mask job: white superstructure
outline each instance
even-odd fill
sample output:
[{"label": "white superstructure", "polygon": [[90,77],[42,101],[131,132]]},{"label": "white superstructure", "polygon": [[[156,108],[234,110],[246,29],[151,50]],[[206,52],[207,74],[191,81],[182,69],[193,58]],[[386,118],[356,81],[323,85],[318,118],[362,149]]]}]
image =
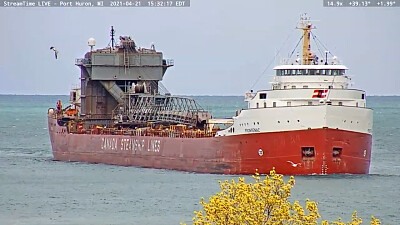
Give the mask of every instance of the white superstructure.
[{"label": "white superstructure", "polygon": [[308,19],[303,18],[300,23],[300,27],[303,31],[303,58],[283,60],[281,65],[274,67],[275,75],[272,80],[271,90],[263,90],[246,93],[245,100],[248,104],[247,109],[240,110],[233,119],[233,125],[225,130],[218,132],[217,136],[237,135],[264,132],[277,132],[301,130],[327,128],[343,130],[368,134],[372,134],[372,110],[366,107],[366,94],[364,90],[349,89],[351,79],[347,74],[348,68],[340,63],[336,56],[328,59],[328,51],[323,61],[311,52],[310,43],[310,37],[312,26]]}]

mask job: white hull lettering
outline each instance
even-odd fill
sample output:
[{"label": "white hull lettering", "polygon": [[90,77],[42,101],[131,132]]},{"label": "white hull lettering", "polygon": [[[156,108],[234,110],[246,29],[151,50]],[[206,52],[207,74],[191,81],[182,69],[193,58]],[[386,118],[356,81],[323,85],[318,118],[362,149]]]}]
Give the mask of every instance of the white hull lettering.
[{"label": "white hull lettering", "polygon": [[160,152],[161,145],[161,141],[159,140],[150,140],[146,141],[145,139],[127,138],[120,138],[118,142],[118,138],[110,138],[106,137],[108,138],[101,138],[101,150],[110,150],[131,151],[141,151],[156,152]]},{"label": "white hull lettering", "polygon": [[146,146],[147,148],[149,147],[144,144],[146,144],[146,141],[144,139],[126,138],[122,138],[121,141],[120,150],[123,151],[144,151],[146,150]]},{"label": "white hull lettering", "polygon": [[101,141],[102,139],[101,148],[103,150],[117,150],[117,144],[118,146],[117,138],[102,138]]},{"label": "white hull lettering", "polygon": [[160,140],[149,140],[148,143],[148,151],[151,152],[160,152],[160,147],[161,143]]}]

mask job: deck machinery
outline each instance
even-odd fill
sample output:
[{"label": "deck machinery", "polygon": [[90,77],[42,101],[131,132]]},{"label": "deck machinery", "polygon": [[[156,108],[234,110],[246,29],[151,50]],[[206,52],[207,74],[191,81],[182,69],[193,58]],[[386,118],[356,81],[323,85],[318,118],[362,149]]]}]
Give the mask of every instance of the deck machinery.
[{"label": "deck machinery", "polygon": [[152,44],[150,49],[137,47],[134,41],[129,36],[120,36],[118,44],[114,45],[114,38],[115,32],[112,26],[111,31],[111,46],[101,49],[93,50],[95,43],[94,39],[89,39],[88,44],[92,51],[85,53],[85,58],[77,59],[75,64],[81,68],[81,89],[72,89],[71,98],[74,106],[79,108],[79,118],[85,121],[86,126],[100,125],[105,126],[142,127],[147,126],[149,122],[167,125],[182,124],[203,129],[207,119],[211,118],[211,114],[205,110],[191,98],[171,96],[161,82],[167,69],[174,64],[173,60],[164,59],[162,52],[156,51],[155,46]]}]

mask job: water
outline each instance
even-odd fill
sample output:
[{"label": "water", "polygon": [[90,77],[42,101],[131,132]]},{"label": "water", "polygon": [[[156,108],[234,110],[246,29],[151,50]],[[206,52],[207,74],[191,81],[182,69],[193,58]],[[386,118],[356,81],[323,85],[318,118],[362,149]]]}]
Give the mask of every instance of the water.
[{"label": "water", "polygon": [[[93,164],[53,162],[46,123],[46,112],[48,107],[54,107],[58,98],[67,101],[67,96],[12,96],[0,95],[0,224],[131,224],[179,224],[180,221],[190,223],[194,210],[200,209],[198,202],[202,196],[207,197],[219,191],[217,181],[235,178],[238,176],[197,174],[173,171]],[[400,148],[400,97],[368,97],[368,106],[374,109],[374,122],[373,151],[370,175],[296,176],[296,185],[293,190],[291,200],[299,200],[303,202],[307,198],[319,202],[318,206],[322,217],[331,220],[341,217],[347,221],[355,209],[366,222],[373,215],[381,219],[384,224],[400,224],[400,187],[400,156],[398,152]],[[246,108],[242,97],[195,97],[204,108],[211,110],[216,117],[226,117],[234,114],[236,109]]]}]

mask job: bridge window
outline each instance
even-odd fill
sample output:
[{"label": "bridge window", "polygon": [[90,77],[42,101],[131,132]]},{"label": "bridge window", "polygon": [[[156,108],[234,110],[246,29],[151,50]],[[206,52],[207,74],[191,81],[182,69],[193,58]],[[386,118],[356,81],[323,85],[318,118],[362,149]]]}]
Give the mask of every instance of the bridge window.
[{"label": "bridge window", "polygon": [[331,70],[327,69],[329,70],[325,70],[326,74],[324,75],[331,75]]},{"label": "bridge window", "polygon": [[303,75],[308,75],[308,70],[306,69],[302,69],[304,70],[298,70],[298,73],[296,74]]},{"label": "bridge window", "polygon": [[339,70],[332,70],[332,75],[337,76],[335,75],[339,75]]},{"label": "bridge window", "polygon": [[309,70],[311,76],[312,75],[316,75],[316,70]]},{"label": "bridge window", "polygon": [[266,93],[260,93],[259,96],[260,99],[266,99],[267,95]]},{"label": "bridge window", "polygon": [[345,70],[340,70],[339,73],[341,75],[345,75]]}]

